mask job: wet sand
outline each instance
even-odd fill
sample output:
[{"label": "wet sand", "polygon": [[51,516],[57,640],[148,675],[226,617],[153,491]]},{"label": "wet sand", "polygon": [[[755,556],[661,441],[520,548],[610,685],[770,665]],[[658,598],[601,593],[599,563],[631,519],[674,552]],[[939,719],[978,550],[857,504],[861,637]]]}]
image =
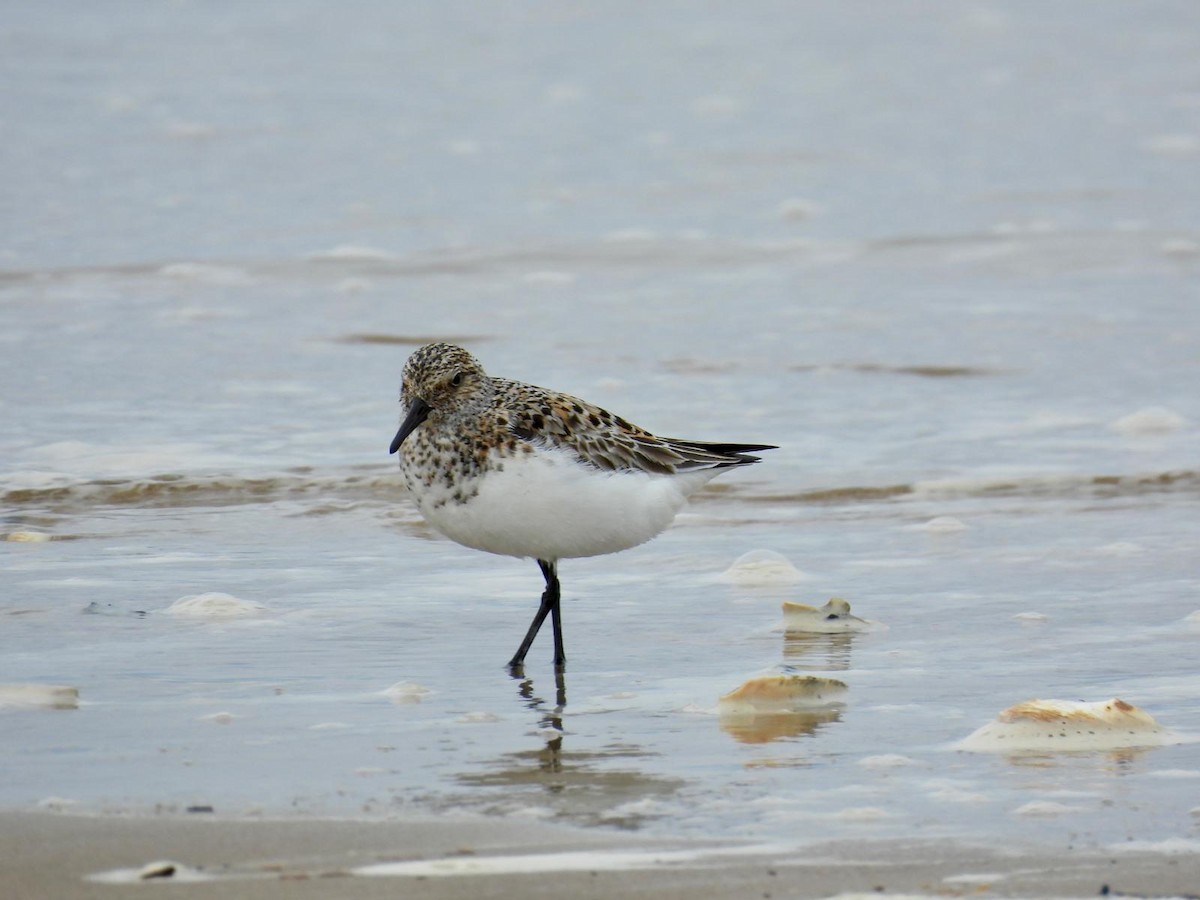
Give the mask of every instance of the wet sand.
[{"label": "wet sand", "polygon": [[[191,817],[92,817],[36,812],[0,813],[0,897],[108,898],[159,887],[175,895],[185,880],[188,897],[253,898],[336,896],[343,898],[406,897],[422,898],[571,896],[576,899],[621,896],[674,897],[824,897],[852,893],[1048,897],[1115,895],[1162,897],[1193,895],[1200,880],[1200,853],[1109,852],[1095,848],[1050,853],[1029,848],[904,841],[814,843],[803,847],[678,842],[613,831],[583,830],[494,819],[421,819],[406,821],[257,821]],[[119,869],[137,869],[160,859],[181,864],[175,876],[132,884],[130,880],[105,883],[92,877]],[[446,860],[444,876],[432,869],[410,868],[407,874],[368,876],[360,869],[381,863]],[[621,868],[623,859],[643,868]]]}]

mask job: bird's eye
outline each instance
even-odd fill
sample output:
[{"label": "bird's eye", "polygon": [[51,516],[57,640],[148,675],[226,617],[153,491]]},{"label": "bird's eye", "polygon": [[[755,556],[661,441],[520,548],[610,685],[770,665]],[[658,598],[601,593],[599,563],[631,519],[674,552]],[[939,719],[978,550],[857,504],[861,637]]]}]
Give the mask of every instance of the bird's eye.
[{"label": "bird's eye", "polygon": [[450,382],[451,386],[457,387],[461,385],[463,378],[462,373],[458,371],[452,378]]}]

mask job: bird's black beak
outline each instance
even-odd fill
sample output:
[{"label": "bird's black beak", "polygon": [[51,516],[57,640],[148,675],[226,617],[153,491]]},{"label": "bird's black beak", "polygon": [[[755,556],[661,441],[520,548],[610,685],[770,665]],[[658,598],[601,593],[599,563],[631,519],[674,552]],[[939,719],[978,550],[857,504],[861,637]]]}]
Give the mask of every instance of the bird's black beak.
[{"label": "bird's black beak", "polygon": [[426,418],[431,410],[430,406],[419,398],[414,398],[410,405],[406,416],[390,445],[389,454],[395,454],[404,441]]}]

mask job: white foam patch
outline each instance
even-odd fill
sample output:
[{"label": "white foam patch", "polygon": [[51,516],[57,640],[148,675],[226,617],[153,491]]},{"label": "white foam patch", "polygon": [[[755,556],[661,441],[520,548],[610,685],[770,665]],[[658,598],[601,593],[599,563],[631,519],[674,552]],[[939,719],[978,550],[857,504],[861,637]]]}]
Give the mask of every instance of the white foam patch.
[{"label": "white foam patch", "polygon": [[479,142],[475,140],[464,138],[449,141],[446,145],[446,150],[452,155],[466,157],[475,156],[479,154],[482,148]]},{"label": "white foam patch", "polygon": [[184,618],[228,619],[249,617],[259,615],[267,609],[264,605],[253,601],[243,600],[232,595],[219,592],[207,592],[201,594],[182,597],[170,605],[165,611],[169,615]]},{"label": "white foam patch", "polygon": [[78,801],[73,799],[51,796],[38,801],[37,808],[57,812],[61,812],[76,809],[79,805]]},{"label": "white foam patch", "polygon": [[923,523],[906,527],[910,530],[922,531],[932,534],[952,534],[968,530],[969,526],[957,518],[949,516],[940,516]]},{"label": "white foam patch", "polygon": [[206,306],[180,306],[155,313],[156,320],[172,324],[189,324],[233,317],[238,313],[225,307],[220,309]]},{"label": "white foam patch", "polygon": [[950,787],[933,790],[927,795],[930,799],[940,802],[963,804],[977,804],[990,802],[992,798],[983,793],[969,791],[959,788]]},{"label": "white foam patch", "polygon": [[820,215],[824,210],[820,204],[803,198],[790,198],[781,202],[777,209],[778,216],[783,220],[792,221],[804,221]]},{"label": "white foam patch", "polygon": [[914,557],[907,557],[903,558],[883,558],[850,560],[847,565],[859,568],[884,570],[899,569],[908,569],[926,566],[930,564],[928,560]]},{"label": "white foam patch", "polygon": [[1013,810],[1014,815],[1029,817],[1044,817],[1048,818],[1085,811],[1084,807],[1068,805],[1052,801],[1031,801]]},{"label": "white foam patch", "polygon": [[377,248],[365,246],[344,244],[336,246],[326,251],[313,254],[311,258],[318,261],[386,261],[395,259],[395,255],[388,251]]},{"label": "white foam patch", "polygon": [[858,761],[858,765],[871,769],[892,769],[916,765],[917,761],[909,757],[897,754],[882,754],[865,757]]},{"label": "white foam patch", "polygon": [[501,722],[501,717],[496,714],[489,711],[475,711],[466,713],[458,718],[456,722],[463,724],[487,724]]},{"label": "white foam patch", "polygon": [[5,474],[12,487],[40,488],[77,483],[81,480],[106,477],[144,478],[146,472],[163,472],[226,468],[235,462],[234,458],[214,452],[199,443],[189,442],[140,443],[127,446],[68,440],[33,447],[23,464],[36,467],[36,471],[27,470]]},{"label": "white foam patch", "polygon": [[79,704],[78,689],[72,686],[59,685],[10,683],[0,685],[0,709],[8,708],[17,709],[77,709]]},{"label": "white foam patch", "polygon": [[1108,848],[1114,852],[1141,852],[1160,853],[1170,855],[1195,854],[1200,853],[1200,840],[1184,838],[1170,838],[1158,841],[1136,840],[1112,845]]},{"label": "white foam patch", "polygon": [[805,580],[806,576],[801,572],[785,557],[776,551],[765,549],[758,549],[742,554],[717,578],[721,581],[741,586],[764,586],[792,584]]},{"label": "white foam patch", "polygon": [[549,103],[557,105],[565,105],[578,103],[585,98],[585,91],[578,85],[566,81],[548,86],[544,92],[544,98]]},{"label": "white foam patch", "polygon": [[168,137],[178,140],[200,142],[210,140],[218,136],[219,132],[216,126],[206,123],[191,121],[175,121],[166,126],[164,130]]},{"label": "white foam patch", "polygon": [[180,262],[164,266],[158,270],[160,275],[174,280],[204,285],[221,286],[236,286],[249,284],[252,280],[244,270],[234,267],[192,262]]},{"label": "white foam patch", "polygon": [[1190,258],[1200,256],[1200,242],[1181,238],[1174,238],[1163,241],[1160,247],[1161,252],[1166,255],[1175,257]]},{"label": "white foam patch", "polygon": [[218,880],[217,876],[192,867],[171,861],[162,860],[152,862],[140,867],[116,869],[98,873],[88,876],[89,881],[108,884],[130,884],[157,881],[177,883],[187,882],[192,883]]},{"label": "white foam patch", "polygon": [[1012,618],[1023,623],[1040,623],[1048,621],[1049,617],[1045,614],[1032,611],[1015,614]]},{"label": "white foam patch", "polygon": [[405,681],[396,683],[379,692],[379,696],[385,697],[394,703],[402,705],[419,703],[427,695],[431,693],[429,688],[418,683]]},{"label": "white foam patch", "polygon": [[539,285],[569,285],[575,283],[576,277],[573,273],[551,270],[539,270],[525,273],[521,278],[525,283]]},{"label": "white foam patch", "polygon": [[707,852],[698,850],[676,850],[669,851],[582,851],[504,856],[466,856],[436,859],[373,864],[352,869],[351,874],[370,877],[453,877],[581,871],[612,871],[646,869],[694,863],[703,859]]},{"label": "white foam patch", "polygon": [[346,295],[355,295],[369,292],[373,289],[373,285],[371,281],[363,278],[345,278],[335,284],[333,289],[335,293]]},{"label": "white foam patch", "polygon": [[1150,136],[1142,141],[1142,148],[1152,154],[1165,157],[1185,157],[1200,154],[1200,136],[1184,133],[1166,133]]},{"label": "white foam patch", "polygon": [[944,877],[941,882],[948,885],[973,885],[985,888],[989,884],[1006,880],[1008,876],[1003,873],[995,872],[991,873],[965,873],[958,875]]},{"label": "white foam patch", "polygon": [[1177,413],[1164,407],[1147,407],[1118,419],[1110,425],[1113,430],[1129,436],[1162,434],[1178,431],[1187,424],[1187,420]]},{"label": "white foam patch", "polygon": [[832,818],[845,822],[870,823],[892,818],[892,814],[883,809],[875,807],[848,807],[833,814]]},{"label": "white foam patch", "polygon": [[723,119],[737,114],[742,108],[743,104],[739,99],[725,94],[712,94],[695,98],[690,105],[691,112],[698,117],[712,119]]},{"label": "white foam patch", "polygon": [[215,724],[225,725],[230,724],[239,717],[229,712],[223,711],[205,715],[200,717],[197,721],[208,722]]},{"label": "white foam patch", "polygon": [[617,229],[606,233],[601,237],[603,241],[615,243],[644,242],[654,241],[658,238],[658,234],[652,230],[640,228]]},{"label": "white foam patch", "polygon": [[1097,547],[1094,551],[1096,555],[1101,556],[1115,558],[1130,558],[1141,554],[1145,552],[1145,548],[1141,545],[1133,542],[1122,541],[1107,544]]},{"label": "white foam patch", "polygon": [[1038,411],[1025,420],[1024,427],[1030,430],[1053,430],[1083,427],[1093,425],[1095,421],[1088,417],[1080,415],[1050,411]]}]

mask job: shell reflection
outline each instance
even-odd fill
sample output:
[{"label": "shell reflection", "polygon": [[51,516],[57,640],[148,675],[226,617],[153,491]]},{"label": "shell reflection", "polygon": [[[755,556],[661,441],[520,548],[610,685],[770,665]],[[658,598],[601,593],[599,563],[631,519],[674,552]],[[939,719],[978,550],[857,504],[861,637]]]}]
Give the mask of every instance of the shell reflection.
[{"label": "shell reflection", "polygon": [[718,711],[721,728],[742,743],[762,743],[812,734],[822,725],[839,720],[842,704],[839,699],[848,691],[845,683],[834,679],[813,676],[777,675],[752,678],[718,700]]},{"label": "shell reflection", "polygon": [[834,634],[815,634],[803,632],[785,632],[782,651],[784,660],[787,665],[807,670],[844,671],[851,667],[853,644],[856,636],[850,633]]}]

